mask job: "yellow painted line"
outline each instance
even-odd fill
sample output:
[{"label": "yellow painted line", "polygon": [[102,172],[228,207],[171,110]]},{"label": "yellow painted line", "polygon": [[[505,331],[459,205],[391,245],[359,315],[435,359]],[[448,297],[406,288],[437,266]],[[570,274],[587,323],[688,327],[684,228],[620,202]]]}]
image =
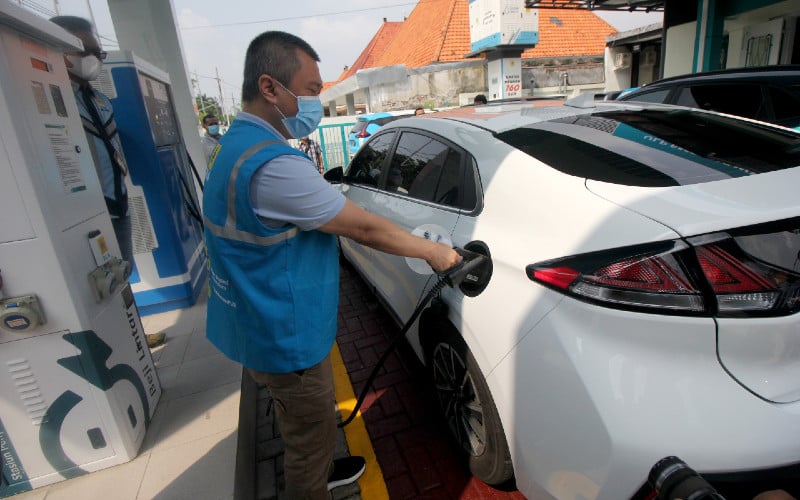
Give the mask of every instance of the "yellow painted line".
[{"label": "yellow painted line", "polygon": [[[358,480],[361,491],[360,495],[363,500],[388,500],[389,498],[384,479],[363,420],[360,413],[344,428],[345,436],[351,455],[360,455],[366,459],[366,471]],[[349,416],[355,407],[357,400],[337,344],[335,343],[331,352],[331,357],[335,390],[338,406],[343,420]]]}]

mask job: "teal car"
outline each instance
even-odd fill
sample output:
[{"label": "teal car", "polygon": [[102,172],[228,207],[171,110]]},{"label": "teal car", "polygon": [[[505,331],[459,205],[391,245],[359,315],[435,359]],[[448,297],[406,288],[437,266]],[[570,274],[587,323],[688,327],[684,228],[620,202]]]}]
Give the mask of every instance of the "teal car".
[{"label": "teal car", "polygon": [[348,154],[352,158],[364,142],[382,126],[392,121],[401,117],[385,112],[374,113],[359,115],[356,122],[350,130],[348,138]]}]

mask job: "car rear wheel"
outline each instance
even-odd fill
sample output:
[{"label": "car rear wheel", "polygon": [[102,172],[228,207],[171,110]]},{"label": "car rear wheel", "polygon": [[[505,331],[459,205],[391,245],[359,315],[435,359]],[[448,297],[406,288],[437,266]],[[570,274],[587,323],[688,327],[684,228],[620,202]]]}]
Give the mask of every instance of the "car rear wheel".
[{"label": "car rear wheel", "polygon": [[466,455],[470,470],[474,476],[488,484],[498,485],[507,481],[513,477],[513,467],[501,422],[485,380],[475,360],[462,338],[452,326],[439,323],[438,328],[426,332],[436,338],[426,344],[427,365],[433,380],[435,393],[451,436]]}]

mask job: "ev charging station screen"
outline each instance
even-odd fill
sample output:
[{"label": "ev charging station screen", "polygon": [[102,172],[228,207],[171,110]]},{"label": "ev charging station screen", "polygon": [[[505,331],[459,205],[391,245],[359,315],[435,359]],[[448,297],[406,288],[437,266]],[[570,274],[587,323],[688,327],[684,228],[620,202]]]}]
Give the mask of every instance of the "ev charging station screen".
[{"label": "ev charging station screen", "polygon": [[140,74],[139,78],[144,99],[147,113],[153,132],[156,147],[160,147],[174,145],[179,143],[178,128],[168,90],[166,85],[146,75]]}]

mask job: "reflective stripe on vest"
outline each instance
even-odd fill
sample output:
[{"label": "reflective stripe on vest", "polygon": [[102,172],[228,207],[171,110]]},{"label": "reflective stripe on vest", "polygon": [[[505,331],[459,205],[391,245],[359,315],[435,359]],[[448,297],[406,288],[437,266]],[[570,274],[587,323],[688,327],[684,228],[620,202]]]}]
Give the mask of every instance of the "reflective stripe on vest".
[{"label": "reflective stripe on vest", "polygon": [[296,236],[300,230],[296,226],[282,233],[270,236],[258,236],[248,232],[237,229],[237,222],[235,205],[236,191],[236,182],[241,165],[247,160],[265,147],[272,144],[281,144],[280,142],[271,140],[258,143],[250,147],[238,158],[231,171],[227,187],[227,214],[224,226],[217,225],[204,215],[204,225],[214,236],[247,243],[251,243],[266,246],[276,244]]}]

